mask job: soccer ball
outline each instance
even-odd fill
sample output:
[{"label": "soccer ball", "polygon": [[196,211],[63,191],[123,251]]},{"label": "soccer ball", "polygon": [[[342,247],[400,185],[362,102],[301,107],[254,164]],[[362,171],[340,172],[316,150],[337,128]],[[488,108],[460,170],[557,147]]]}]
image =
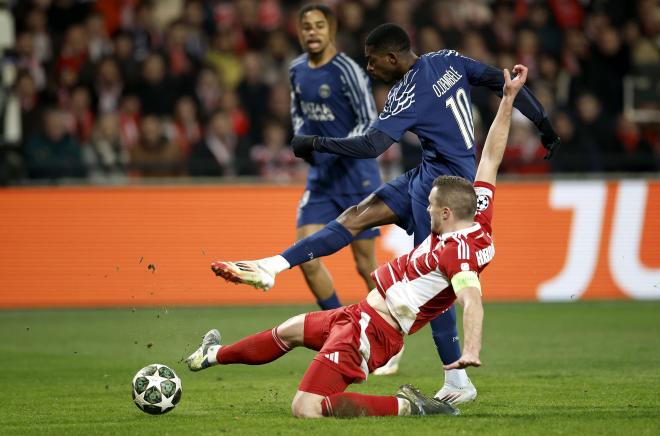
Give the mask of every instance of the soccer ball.
[{"label": "soccer ball", "polygon": [[137,407],[147,413],[155,415],[167,413],[174,408],[181,398],[182,392],[182,386],[181,381],[172,369],[167,366],[160,364],[151,364],[138,371],[134,377],[132,383],[132,394],[133,400]]}]

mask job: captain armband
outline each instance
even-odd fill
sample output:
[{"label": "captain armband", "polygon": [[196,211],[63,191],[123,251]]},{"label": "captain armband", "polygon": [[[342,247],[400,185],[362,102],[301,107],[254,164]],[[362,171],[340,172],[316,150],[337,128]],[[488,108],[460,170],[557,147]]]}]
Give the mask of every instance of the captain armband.
[{"label": "captain armband", "polygon": [[473,287],[478,289],[481,295],[481,287],[478,275],[475,271],[461,271],[454,275],[451,280],[451,283],[455,293],[457,294],[463,289],[469,287]]}]

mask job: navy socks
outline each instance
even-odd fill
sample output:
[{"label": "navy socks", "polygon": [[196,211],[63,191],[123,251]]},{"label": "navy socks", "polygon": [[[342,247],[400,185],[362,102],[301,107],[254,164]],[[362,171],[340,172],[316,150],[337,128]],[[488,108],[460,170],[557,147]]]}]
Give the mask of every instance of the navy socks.
[{"label": "navy socks", "polygon": [[289,263],[291,268],[315,258],[322,257],[334,253],[349,244],[353,239],[352,234],[343,226],[335,220],[329,223],[321,230],[297,242],[281,254]]},{"label": "navy socks", "polygon": [[456,317],[455,306],[451,306],[448,310],[431,321],[432,335],[439,355],[442,361],[445,365],[450,364],[458,360],[461,356],[461,352],[456,323]]},{"label": "navy socks", "polygon": [[340,302],[336,293],[337,292],[333,292],[332,296],[331,296],[324,300],[321,300],[317,299],[317,303],[322,310],[327,310],[339,308],[342,306]]}]

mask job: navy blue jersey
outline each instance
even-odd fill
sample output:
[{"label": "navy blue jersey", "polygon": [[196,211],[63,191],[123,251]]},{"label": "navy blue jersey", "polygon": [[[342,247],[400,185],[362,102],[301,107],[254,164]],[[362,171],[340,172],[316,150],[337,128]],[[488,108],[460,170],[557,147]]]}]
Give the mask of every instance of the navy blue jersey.
[{"label": "navy blue jersey", "polygon": [[476,171],[476,156],[470,92],[470,85],[478,83],[487,65],[463,56],[452,50],[444,50],[422,55],[402,79],[393,86],[389,93],[385,108],[372,127],[384,133],[397,142],[408,129],[419,137],[422,147],[422,157],[421,170],[413,188],[413,196],[420,201],[427,202],[427,197],[433,180],[440,174],[459,175],[473,182]]},{"label": "navy blue jersey", "polygon": [[[351,59],[343,53],[339,53],[329,62],[318,68],[309,67],[307,54],[301,55],[292,62],[289,71],[291,86],[291,111],[294,133],[298,135],[313,135],[342,138],[364,134],[377,114],[372,94],[370,81],[363,70]],[[324,153],[315,153],[315,165],[310,167],[306,190],[339,195],[343,194],[370,193],[381,184],[378,164],[375,159],[357,159]]]}]

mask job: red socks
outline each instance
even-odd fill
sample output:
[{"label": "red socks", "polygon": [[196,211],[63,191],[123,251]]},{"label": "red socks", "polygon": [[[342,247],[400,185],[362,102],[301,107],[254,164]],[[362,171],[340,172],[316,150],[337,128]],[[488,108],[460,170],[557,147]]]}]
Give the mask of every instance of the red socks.
[{"label": "red socks", "polygon": [[238,363],[250,365],[258,365],[271,362],[279,358],[291,350],[282,341],[276,333],[277,327],[266,331],[249,336],[231,345],[221,346],[216,355],[218,364],[234,364]]},{"label": "red socks", "polygon": [[[216,355],[218,364],[237,364],[258,365],[272,362],[285,354],[290,350],[278,336],[275,328],[245,338],[231,345],[221,346]],[[377,396],[354,393],[341,392],[325,397],[322,403],[322,410],[323,416],[345,417],[376,416],[398,416],[398,399],[394,396]]]},{"label": "red socks", "polygon": [[394,396],[377,396],[354,393],[341,392],[325,397],[322,403],[322,410],[323,416],[346,417],[377,416],[398,416],[398,399]]}]

